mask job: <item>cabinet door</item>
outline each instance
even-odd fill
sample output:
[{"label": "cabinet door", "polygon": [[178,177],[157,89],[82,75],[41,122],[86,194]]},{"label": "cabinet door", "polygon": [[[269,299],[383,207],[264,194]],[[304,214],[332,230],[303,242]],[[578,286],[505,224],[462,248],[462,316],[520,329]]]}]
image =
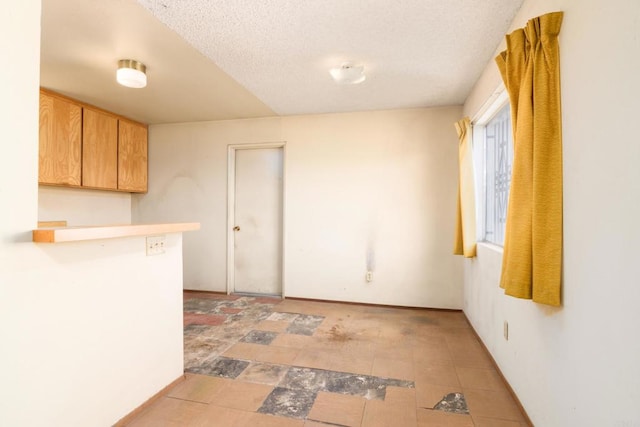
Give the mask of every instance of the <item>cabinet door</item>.
[{"label": "cabinet door", "polygon": [[147,161],[147,127],[143,125],[120,119],[119,124],[118,155],[118,189],[134,192],[147,192],[147,174],[148,170]]},{"label": "cabinet door", "polygon": [[82,186],[106,189],[117,189],[118,122],[117,117],[85,107],[83,112]]},{"label": "cabinet door", "polygon": [[40,97],[39,151],[39,183],[46,184],[58,184],[79,186],[81,182],[81,154],[82,110],[80,106],[64,99],[41,92]]}]

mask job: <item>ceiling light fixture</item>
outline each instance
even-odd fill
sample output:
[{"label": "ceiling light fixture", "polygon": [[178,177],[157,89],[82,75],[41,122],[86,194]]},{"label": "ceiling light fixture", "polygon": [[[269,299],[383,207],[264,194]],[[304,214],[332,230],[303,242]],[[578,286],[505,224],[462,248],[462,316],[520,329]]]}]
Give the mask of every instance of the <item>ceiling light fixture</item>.
[{"label": "ceiling light fixture", "polygon": [[342,64],[340,68],[332,68],[328,71],[336,83],[341,84],[357,84],[361,83],[366,79],[366,75],[364,73],[364,66],[356,66],[351,63],[347,62]]},{"label": "ceiling light fixture", "polygon": [[143,88],[147,85],[146,66],[139,61],[128,59],[118,60],[118,69],[116,75],[117,82],[124,86],[132,88]]}]

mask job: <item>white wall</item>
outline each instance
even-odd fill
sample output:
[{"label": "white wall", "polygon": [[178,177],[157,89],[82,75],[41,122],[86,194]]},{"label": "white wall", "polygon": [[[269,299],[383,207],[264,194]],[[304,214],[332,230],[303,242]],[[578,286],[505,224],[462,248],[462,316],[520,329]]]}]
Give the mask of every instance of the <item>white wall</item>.
[{"label": "white wall", "polygon": [[0,320],[1,351],[0,426],[100,426],[111,425],[182,374],[181,255],[181,237],[176,234],[167,237],[166,256],[144,257],[144,238],[118,239],[80,243],[54,244],[33,244],[30,230],[36,227],[38,216],[38,114],[40,23],[40,2],[36,0],[6,3],[0,18],[0,38],[20,43],[0,43],[0,58],[12,58],[0,68],[0,116],[4,153],[0,158]]},{"label": "white wall", "polygon": [[[640,107],[640,3],[636,0],[526,0],[512,27],[523,27],[528,19],[550,11],[562,10],[566,13],[560,35],[564,154],[564,281],[563,307],[555,309],[504,296],[498,287],[502,254],[480,245],[477,259],[465,261],[465,295],[464,310],[516,392],[535,425],[547,427],[584,426],[640,426],[640,342],[638,338],[640,289],[638,285],[637,244],[640,239],[640,167],[640,146],[634,127]],[[465,105],[465,114],[473,115],[500,82],[494,63],[490,63]],[[503,320],[509,321],[509,342],[502,337]]]},{"label": "white wall", "polygon": [[[384,304],[448,308],[461,308],[461,260],[452,256],[457,182],[457,138],[453,124],[462,116],[459,107],[288,117],[283,122],[287,150],[286,263],[285,281],[288,296]],[[373,281],[369,284],[365,280],[368,253],[373,257]]]},{"label": "white wall", "polygon": [[[134,221],[180,221],[185,215],[203,224],[199,235],[185,236],[185,287],[224,292],[226,285],[226,226],[227,148],[228,144],[286,141],[285,272],[285,296],[415,306],[461,308],[461,260],[451,256],[456,202],[457,139],[453,124],[462,115],[459,107],[388,111],[170,125],[150,126],[150,191],[148,195],[133,197]],[[375,260],[373,283],[365,283],[367,255],[371,251]]]},{"label": "white wall", "polygon": [[282,140],[281,121],[277,118],[264,119],[239,120],[166,125],[153,125],[149,127],[149,192],[144,195],[132,195],[133,223],[148,222],[201,222],[201,230],[197,233],[185,233],[184,238],[184,288],[218,291],[226,290],[227,186],[227,145],[231,143],[250,143]]},{"label": "white wall", "polygon": [[82,189],[47,186],[39,186],[38,193],[38,221],[45,221],[66,220],[69,226],[131,224],[131,194],[127,193]]}]

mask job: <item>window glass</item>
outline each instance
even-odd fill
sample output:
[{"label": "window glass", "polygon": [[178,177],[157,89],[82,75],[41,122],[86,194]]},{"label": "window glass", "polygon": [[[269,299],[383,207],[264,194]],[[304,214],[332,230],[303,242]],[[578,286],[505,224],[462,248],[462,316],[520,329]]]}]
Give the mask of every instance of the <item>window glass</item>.
[{"label": "window glass", "polygon": [[509,194],[513,155],[513,149],[510,108],[508,102],[484,126],[484,197],[484,231],[483,240],[502,246],[504,242],[507,208]]}]

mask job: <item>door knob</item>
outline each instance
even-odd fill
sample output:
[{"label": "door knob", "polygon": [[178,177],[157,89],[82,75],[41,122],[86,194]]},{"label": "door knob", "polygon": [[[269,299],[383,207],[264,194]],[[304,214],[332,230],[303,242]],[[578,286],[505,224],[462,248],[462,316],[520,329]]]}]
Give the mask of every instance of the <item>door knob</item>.
[{"label": "door knob", "polygon": [[240,231],[240,227],[238,226],[236,226],[232,229],[235,231]]}]

